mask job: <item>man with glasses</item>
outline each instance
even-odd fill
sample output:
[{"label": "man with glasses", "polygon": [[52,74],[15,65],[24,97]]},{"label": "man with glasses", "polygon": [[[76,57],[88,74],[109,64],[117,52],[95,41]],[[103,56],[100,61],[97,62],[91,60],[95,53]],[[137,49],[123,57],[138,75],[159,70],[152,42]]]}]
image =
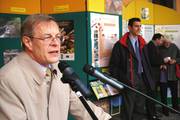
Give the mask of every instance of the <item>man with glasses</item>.
[{"label": "man with glasses", "polygon": [[[0,120],[67,120],[69,111],[77,119],[86,120],[90,120],[91,118],[79,99],[71,89],[68,84],[63,84],[60,80],[62,75],[59,71],[57,65],[59,60],[60,50],[60,42],[61,34],[58,25],[52,17],[45,15],[40,14],[36,14],[27,17],[23,23],[21,32],[22,38],[23,52],[21,53],[6,65],[0,69]],[[100,108],[96,107],[95,105],[88,101],[88,103],[99,119],[100,120],[107,120],[112,118]]]}]

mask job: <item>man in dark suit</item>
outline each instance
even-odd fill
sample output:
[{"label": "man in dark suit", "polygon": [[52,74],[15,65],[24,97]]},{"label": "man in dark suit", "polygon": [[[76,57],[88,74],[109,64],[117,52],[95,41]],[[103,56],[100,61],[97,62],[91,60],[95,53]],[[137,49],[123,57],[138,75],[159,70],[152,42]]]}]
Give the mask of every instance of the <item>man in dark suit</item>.
[{"label": "man in dark suit", "polygon": [[148,43],[147,47],[148,45],[148,53],[150,62],[152,67],[152,71],[153,71],[152,73],[154,78],[156,82],[156,86],[158,82],[159,82],[160,72],[160,66],[163,62],[163,60],[160,54],[159,49],[158,47],[162,45],[164,37],[162,34],[158,33],[157,33],[153,35],[152,40]]},{"label": "man in dark suit", "polygon": [[[150,96],[154,98],[156,97],[157,89],[158,84],[160,79],[160,66],[163,62],[163,60],[160,54],[159,49],[158,47],[162,45],[164,37],[162,34],[158,33],[157,33],[153,35],[152,39],[147,45],[148,50],[148,54],[152,70],[153,80],[154,78],[155,84],[155,89],[151,91],[148,92]],[[147,101],[147,110],[150,115],[157,116],[156,114],[155,103],[150,101]]]},{"label": "man in dark suit", "polygon": [[[125,33],[120,40],[116,42],[113,48],[111,58],[110,60],[109,71],[113,77],[117,79],[123,83],[134,88],[139,91],[146,93],[149,89],[154,89],[154,83],[151,74],[151,67],[147,54],[148,54],[147,47],[144,45],[146,44],[144,39],[139,34],[141,30],[141,20],[138,18],[131,18],[128,23],[128,26],[129,32]],[[127,88],[125,88],[122,93],[123,99],[124,99],[123,104],[121,108],[121,120],[142,120],[145,118],[144,114],[146,113],[144,108],[145,104],[145,98],[142,96],[132,91]]]}]

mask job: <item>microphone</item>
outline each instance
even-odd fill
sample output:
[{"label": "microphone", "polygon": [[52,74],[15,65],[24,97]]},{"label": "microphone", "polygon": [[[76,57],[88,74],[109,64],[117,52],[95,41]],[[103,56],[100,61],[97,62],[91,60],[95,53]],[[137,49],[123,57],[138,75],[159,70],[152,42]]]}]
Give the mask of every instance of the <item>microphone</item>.
[{"label": "microphone", "polygon": [[62,61],[60,61],[58,65],[58,67],[63,74],[63,77],[61,79],[63,83],[69,83],[71,87],[75,92],[80,91],[85,97],[89,97],[91,94],[91,93],[87,87],[85,87],[85,86],[80,80],[78,76],[74,71],[66,62]]},{"label": "microphone", "polygon": [[179,114],[180,116],[180,111],[176,110],[175,109],[170,107],[163,103],[162,103],[159,101],[139,91],[125,84],[118,81],[116,81],[118,80],[107,75],[105,75],[94,68],[93,66],[87,64],[83,67],[83,71],[90,75],[95,77],[101,80],[106,82],[112,86],[118,89],[123,89],[125,87],[131,90],[136,93],[137,93],[153,101],[154,102],[155,102],[169,109],[170,110],[174,111],[174,112]]},{"label": "microphone", "polygon": [[123,86],[124,84],[120,82],[116,79],[111,77],[106,74],[106,75],[100,72],[93,67],[93,66],[87,64],[83,67],[83,71],[87,73],[87,74],[91,74],[90,75],[95,77],[103,81],[104,82],[105,82],[118,89],[122,89],[125,87]]}]

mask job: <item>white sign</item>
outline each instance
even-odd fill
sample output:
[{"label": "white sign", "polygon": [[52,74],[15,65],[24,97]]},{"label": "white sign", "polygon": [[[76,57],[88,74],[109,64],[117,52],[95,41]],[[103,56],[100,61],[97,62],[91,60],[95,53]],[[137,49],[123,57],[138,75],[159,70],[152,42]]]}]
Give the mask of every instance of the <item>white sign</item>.
[{"label": "white sign", "polygon": [[171,42],[174,42],[180,49],[180,25],[156,25],[155,27],[155,31],[156,33],[160,33],[166,36],[168,36],[169,39],[173,41]]},{"label": "white sign", "polygon": [[90,14],[91,19],[90,23],[91,27],[91,34],[92,52],[92,65],[96,67],[104,67],[108,66],[109,62],[109,59],[111,55],[111,51],[113,47],[115,42],[119,40],[119,16],[103,14],[93,13]]}]

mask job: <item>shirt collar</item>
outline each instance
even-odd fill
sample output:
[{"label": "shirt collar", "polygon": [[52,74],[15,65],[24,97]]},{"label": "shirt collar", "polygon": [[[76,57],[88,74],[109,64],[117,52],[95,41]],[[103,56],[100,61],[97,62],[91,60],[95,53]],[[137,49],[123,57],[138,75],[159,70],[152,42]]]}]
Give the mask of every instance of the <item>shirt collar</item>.
[{"label": "shirt collar", "polygon": [[130,32],[129,36],[129,40],[130,38],[131,43],[133,46],[134,47],[135,46],[135,42],[139,39],[138,38],[137,36],[133,36]]}]

